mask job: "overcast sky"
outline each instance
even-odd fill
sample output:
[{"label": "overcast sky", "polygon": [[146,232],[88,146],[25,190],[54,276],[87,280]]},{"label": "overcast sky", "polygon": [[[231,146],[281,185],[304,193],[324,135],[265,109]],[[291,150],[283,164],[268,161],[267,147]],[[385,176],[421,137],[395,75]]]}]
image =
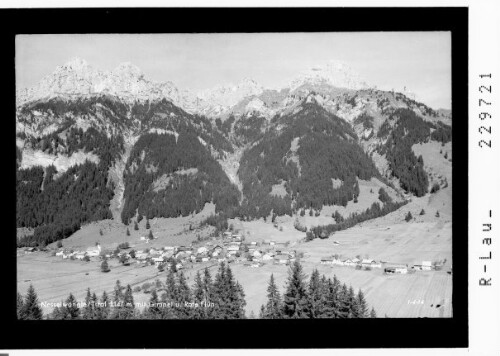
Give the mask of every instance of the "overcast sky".
[{"label": "overcast sky", "polygon": [[18,36],[16,40],[16,80],[19,88],[32,86],[59,66],[76,57],[84,59],[96,69],[111,70],[122,62],[131,62],[139,67],[148,79],[156,81],[173,81],[178,87],[196,91],[227,83],[236,83],[245,77],[252,78],[266,87],[284,87],[301,71],[325,63],[330,60],[338,60],[346,62],[368,82],[386,90],[394,89],[399,90],[406,86],[417,95],[417,99],[434,108],[451,108],[451,36],[449,32],[359,32],[355,33],[303,33],[239,34],[95,35],[30,35]]}]

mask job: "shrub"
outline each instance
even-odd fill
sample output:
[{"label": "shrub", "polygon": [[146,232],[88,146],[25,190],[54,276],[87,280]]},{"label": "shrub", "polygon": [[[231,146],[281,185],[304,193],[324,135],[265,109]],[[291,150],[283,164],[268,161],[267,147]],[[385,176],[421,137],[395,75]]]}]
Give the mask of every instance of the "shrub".
[{"label": "shrub", "polygon": [[128,249],[130,246],[128,242],[123,242],[125,243],[122,243],[118,245],[118,249]]},{"label": "shrub", "polygon": [[435,216],[438,217],[440,217],[439,211],[437,211]]},{"label": "shrub", "polygon": [[104,272],[109,272],[110,270],[109,266],[108,265],[107,260],[104,260],[101,264],[101,271]]},{"label": "shrub", "polygon": [[62,248],[63,246],[62,242],[60,239],[57,243],[57,248]]},{"label": "shrub", "polygon": [[440,187],[438,183],[436,183],[438,182],[434,183],[431,189],[431,194],[432,194],[440,190]]},{"label": "shrub", "polygon": [[422,209],[419,215],[425,215],[425,213],[424,209]]},{"label": "shrub", "polygon": [[137,293],[141,291],[141,287],[140,286],[136,286],[135,288],[134,286],[133,292]]},{"label": "shrub", "polygon": [[405,218],[405,221],[408,222],[413,219],[411,212],[408,212],[408,213]]},{"label": "shrub", "polygon": [[88,262],[90,262],[90,257],[88,256],[84,256],[83,261]]}]

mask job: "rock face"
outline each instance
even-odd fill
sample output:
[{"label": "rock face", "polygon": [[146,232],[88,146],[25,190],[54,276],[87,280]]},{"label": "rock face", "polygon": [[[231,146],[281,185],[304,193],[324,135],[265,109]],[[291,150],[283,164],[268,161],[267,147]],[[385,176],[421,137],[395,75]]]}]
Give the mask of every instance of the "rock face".
[{"label": "rock face", "polygon": [[317,66],[303,72],[292,81],[289,88],[292,92],[304,85],[320,86],[327,85],[338,88],[342,88],[356,90],[373,88],[368,83],[361,78],[359,74],[355,72],[352,68],[345,63],[338,61],[331,61],[322,66]]},{"label": "rock face", "polygon": [[35,87],[17,90],[17,105],[20,106],[26,103],[41,100],[47,100],[55,97],[69,99],[107,94],[115,96],[130,103],[137,101],[148,101],[160,100],[164,98],[192,114],[200,114],[214,118],[219,117],[223,119],[231,114],[242,115],[249,113],[260,113],[264,116],[271,117],[279,110],[296,103],[289,95],[320,89],[326,91],[338,88],[357,90],[371,87],[347,65],[340,62],[330,62],[323,66],[316,67],[299,74],[289,85],[279,91],[265,88],[250,78],[245,78],[236,84],[228,84],[219,86],[196,93],[178,89],[172,82],[155,82],[147,79],[138,67],[130,63],[122,63],[111,71],[102,71],[95,69],[82,59],[76,58],[58,68],[51,74],[45,77]]},{"label": "rock face", "polygon": [[151,100],[157,100],[165,98],[189,112],[193,112],[198,105],[198,99],[192,94],[186,91],[181,91],[172,82],[155,82],[147,80],[139,68],[129,63],[123,63],[111,71],[107,72],[94,69],[84,60],[77,58],[57,68],[53,73],[45,77],[33,88],[19,90],[17,94],[17,106],[29,102],[57,97],[69,99],[107,94],[116,96],[128,102]]}]

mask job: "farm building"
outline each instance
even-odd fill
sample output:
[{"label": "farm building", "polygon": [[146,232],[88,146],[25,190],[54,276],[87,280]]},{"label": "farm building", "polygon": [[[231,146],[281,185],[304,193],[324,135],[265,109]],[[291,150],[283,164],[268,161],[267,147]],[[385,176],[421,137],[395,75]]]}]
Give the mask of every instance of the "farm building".
[{"label": "farm building", "polygon": [[271,260],[273,259],[273,255],[268,253],[267,253],[262,256],[262,260]]},{"label": "farm building", "polygon": [[387,274],[407,274],[408,271],[406,266],[392,266],[384,268],[384,272]]},{"label": "farm building", "polygon": [[83,253],[79,253],[75,255],[75,258],[79,260],[83,260],[85,258],[85,254]]},{"label": "farm building", "polygon": [[219,245],[215,245],[217,246],[214,246],[212,250],[214,254],[214,252],[220,253],[221,251],[222,253],[223,247]]},{"label": "farm building", "polygon": [[381,263],[374,260],[368,259],[363,259],[361,262],[361,266],[364,268],[380,268],[382,267]]},{"label": "farm building", "polygon": [[227,231],[223,233],[223,236],[226,238],[230,238],[232,235],[233,234],[229,231]]},{"label": "farm building", "polygon": [[154,259],[153,257],[153,262],[154,262],[156,267],[157,267],[162,264],[164,263],[164,261],[162,257],[155,257]]},{"label": "farm building", "polygon": [[140,239],[140,241],[144,241],[148,239],[144,236],[141,236]]},{"label": "farm building", "polygon": [[348,266],[354,266],[358,263],[355,262],[351,259],[347,259],[343,261],[342,260],[343,265]]},{"label": "farm building", "polygon": [[280,264],[287,264],[288,262],[289,257],[288,255],[280,254],[281,255],[276,255],[274,258],[275,262],[276,262]]},{"label": "farm building", "polygon": [[321,264],[329,265],[333,264],[333,260],[334,261],[332,258],[322,258],[321,260]]},{"label": "farm building", "polygon": [[60,251],[56,253],[55,256],[63,256],[64,255],[64,251]]},{"label": "farm building", "polygon": [[428,271],[432,270],[432,265],[431,261],[422,261],[422,264],[417,264],[412,267],[416,270]]},{"label": "farm building", "polygon": [[199,248],[198,247],[197,252],[199,254],[204,254],[208,253],[208,251],[207,247],[204,246]]},{"label": "farm building", "polygon": [[253,253],[253,256],[256,257],[261,257],[262,255],[262,254],[259,250],[255,250]]}]

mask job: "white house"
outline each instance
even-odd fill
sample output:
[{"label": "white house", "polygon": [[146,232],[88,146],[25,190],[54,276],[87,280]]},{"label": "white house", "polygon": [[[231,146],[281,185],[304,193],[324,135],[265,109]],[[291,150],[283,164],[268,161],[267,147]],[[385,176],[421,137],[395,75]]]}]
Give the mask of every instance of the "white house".
[{"label": "white house", "polygon": [[87,248],[86,252],[89,257],[95,257],[99,256],[101,252],[101,248],[100,244],[97,244],[96,247],[91,247]]},{"label": "white house", "polygon": [[208,251],[207,247],[204,246],[199,248],[198,247],[197,252],[199,254],[206,254]]},{"label": "white house", "polygon": [[85,258],[85,254],[81,253],[78,254],[77,255],[76,253],[75,258],[79,260],[83,260]]},{"label": "white house", "polygon": [[354,266],[356,265],[356,261],[355,263],[354,261],[350,259],[347,259],[343,261],[343,265],[346,266]]},{"label": "white house", "polygon": [[262,253],[260,251],[256,250],[253,252],[253,256],[256,257],[261,257],[262,255]]},{"label": "white house", "polygon": [[210,260],[209,257],[202,257],[202,262],[208,262]]},{"label": "white house", "polygon": [[277,263],[282,264],[286,264],[288,261],[289,256],[288,255],[280,254],[281,255],[276,255],[274,258]]},{"label": "white house", "polygon": [[402,266],[402,265],[400,266],[394,266],[386,267],[384,270],[385,273],[392,274],[396,274],[394,273],[401,274],[407,274],[408,271],[406,266]]},{"label": "white house", "polygon": [[422,270],[428,270],[426,271],[432,270],[432,265],[431,261],[422,261]]},{"label": "white house", "polygon": [[148,239],[144,236],[141,236],[140,239],[140,241],[145,241]]},{"label": "white house", "polygon": [[416,270],[428,271],[432,270],[432,265],[431,261],[422,261],[422,264],[417,264],[412,267]]},{"label": "white house", "polygon": [[262,260],[271,260],[273,259],[273,255],[272,255],[268,253],[266,255],[265,253],[262,257]]},{"label": "white house", "polygon": [[55,256],[63,256],[64,255],[64,251],[60,251],[56,253]]},{"label": "white house", "polygon": [[228,252],[234,251],[235,252],[239,251],[239,246],[231,245],[232,246],[228,246],[227,249]]},{"label": "white house", "polygon": [[162,264],[164,263],[164,261],[162,257],[156,257],[152,259],[155,264],[156,267],[157,265],[157,267]]},{"label": "white house", "polygon": [[181,263],[177,263],[179,264],[176,264],[176,269],[178,270],[183,269],[183,265]]}]

